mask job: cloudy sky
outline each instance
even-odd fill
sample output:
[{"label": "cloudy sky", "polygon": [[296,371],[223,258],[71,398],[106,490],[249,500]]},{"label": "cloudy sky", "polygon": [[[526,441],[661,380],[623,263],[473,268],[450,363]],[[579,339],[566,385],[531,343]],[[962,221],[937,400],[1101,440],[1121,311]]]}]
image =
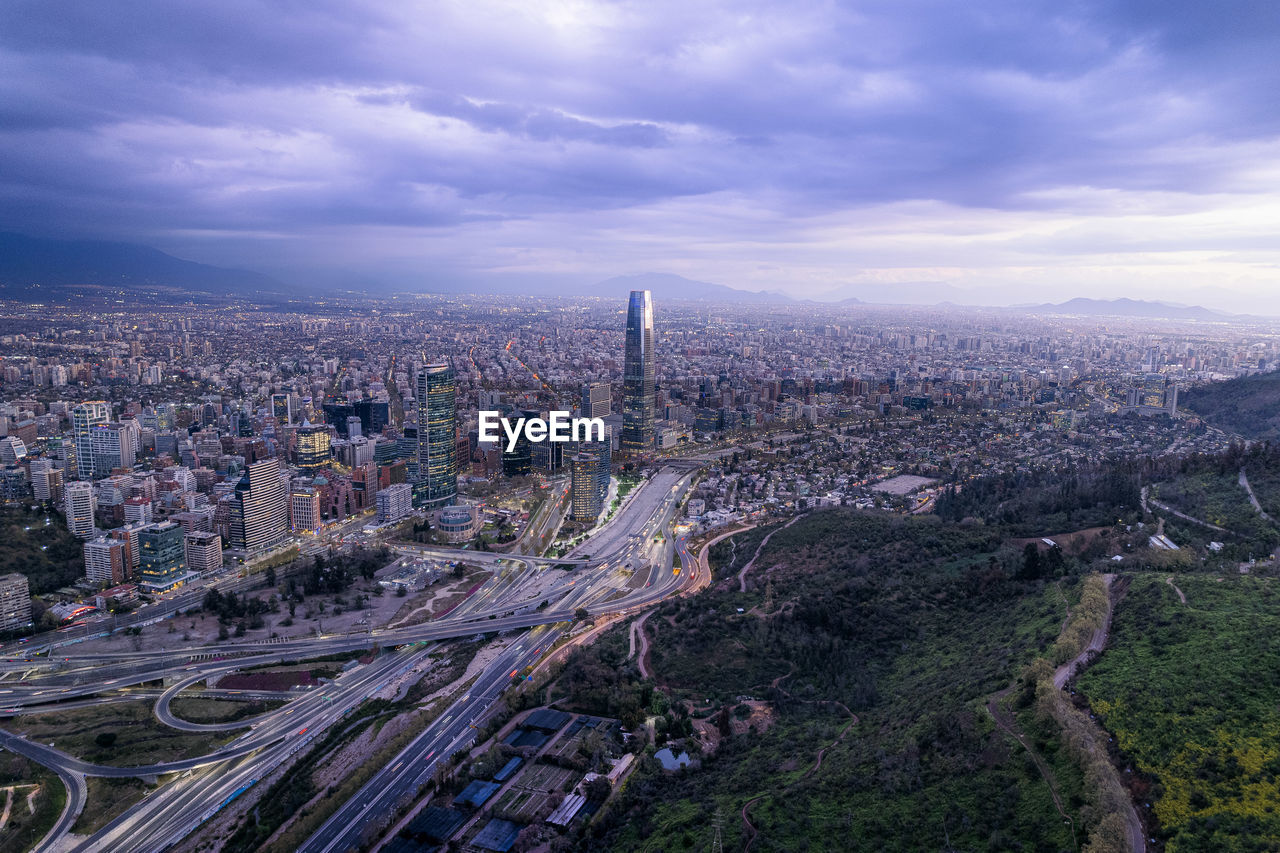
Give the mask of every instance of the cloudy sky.
[{"label": "cloudy sky", "polygon": [[555,2],[280,0],[7,1],[0,8],[0,228],[38,235],[111,238],[146,243],[194,260],[259,269],[292,280],[418,288],[499,281],[586,281],[657,270],[744,288],[816,297],[890,285],[907,291],[946,285],[978,304],[1121,295],[1280,311],[1280,5],[1269,0],[1078,0],[805,2]]}]

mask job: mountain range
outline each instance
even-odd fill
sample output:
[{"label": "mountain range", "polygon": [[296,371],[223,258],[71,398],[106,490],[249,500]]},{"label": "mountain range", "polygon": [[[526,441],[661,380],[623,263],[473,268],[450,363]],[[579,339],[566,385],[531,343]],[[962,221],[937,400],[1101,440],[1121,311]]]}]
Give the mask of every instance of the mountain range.
[{"label": "mountain range", "polygon": [[[118,242],[38,238],[14,233],[0,233],[0,297],[30,301],[89,294],[127,293],[135,298],[190,296],[270,298],[296,296],[296,289],[270,276],[247,270],[219,267],[178,258],[148,246]],[[964,305],[974,294],[942,282],[869,283],[844,285],[826,293],[819,300],[799,300],[775,291],[751,291],[665,273],[650,272],[618,276],[592,283],[547,280],[539,283],[509,281],[482,286],[439,283],[430,289],[437,292],[623,297],[631,289],[649,289],[657,300],[727,301],[757,303],[865,304],[941,306]],[[1230,319],[1232,315],[1207,308],[1125,298],[1103,300],[1079,297],[1065,302],[1010,306],[1007,310],[1019,312],[1208,321]]]},{"label": "mountain range", "polygon": [[0,297],[36,300],[83,290],[124,290],[136,295],[197,293],[222,296],[276,294],[285,295],[290,289],[280,281],[256,272],[208,265],[181,259],[144,245],[115,242],[37,238],[14,233],[0,233]]}]

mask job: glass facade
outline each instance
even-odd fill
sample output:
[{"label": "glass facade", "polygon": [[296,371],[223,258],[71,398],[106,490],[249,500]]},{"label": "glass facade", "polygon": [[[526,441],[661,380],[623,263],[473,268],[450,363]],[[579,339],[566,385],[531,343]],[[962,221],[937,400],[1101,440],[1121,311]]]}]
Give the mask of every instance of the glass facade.
[{"label": "glass facade", "polygon": [[416,392],[418,415],[417,446],[417,477],[419,483],[425,483],[425,490],[415,487],[415,506],[434,508],[452,504],[456,502],[458,468],[456,450],[456,394],[453,368],[446,363],[433,363],[418,371]]},{"label": "glass facade", "polygon": [[653,449],[655,433],[655,416],[656,366],[653,348],[654,344],[653,305],[650,290],[631,291],[628,310],[624,352],[623,427],[620,439],[622,451],[627,454],[647,453]]}]

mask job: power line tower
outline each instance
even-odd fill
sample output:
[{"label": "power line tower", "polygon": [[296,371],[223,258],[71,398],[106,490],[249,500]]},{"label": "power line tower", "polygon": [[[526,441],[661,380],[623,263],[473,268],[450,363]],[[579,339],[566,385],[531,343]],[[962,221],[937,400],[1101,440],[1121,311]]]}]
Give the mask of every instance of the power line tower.
[{"label": "power line tower", "polygon": [[723,822],[721,810],[717,808],[712,822],[714,833],[711,853],[724,853],[722,837],[722,824]]}]

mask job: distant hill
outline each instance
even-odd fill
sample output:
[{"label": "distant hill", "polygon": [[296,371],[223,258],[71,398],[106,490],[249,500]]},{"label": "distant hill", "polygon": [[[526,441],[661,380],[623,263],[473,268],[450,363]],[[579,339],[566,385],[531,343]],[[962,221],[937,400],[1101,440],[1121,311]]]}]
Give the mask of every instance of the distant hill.
[{"label": "distant hill", "polygon": [[1196,413],[1213,425],[1250,439],[1280,439],[1280,371],[1276,371],[1193,387],[1180,394],[1179,405]]},{"label": "distant hill", "polygon": [[1093,316],[1109,316],[1138,318],[1219,321],[1230,319],[1231,315],[1199,306],[1185,306],[1153,301],[1137,300],[1126,298],[1107,300],[1078,297],[1062,303],[1014,306],[1024,311],[1057,313]]},{"label": "distant hill", "polygon": [[785,295],[769,292],[758,292],[743,290],[723,285],[688,279],[678,275],[665,273],[642,273],[613,277],[591,286],[584,291],[584,295],[612,296],[625,294],[631,290],[650,290],[655,299],[674,299],[718,301],[789,302],[794,300]]},{"label": "distant hill", "polygon": [[277,280],[255,272],[217,267],[181,259],[144,245],[114,242],[36,238],[14,233],[0,233],[0,296],[17,299],[37,299],[88,290],[124,291],[136,296],[157,295],[173,296],[191,292],[226,296],[284,294],[290,289]]}]

